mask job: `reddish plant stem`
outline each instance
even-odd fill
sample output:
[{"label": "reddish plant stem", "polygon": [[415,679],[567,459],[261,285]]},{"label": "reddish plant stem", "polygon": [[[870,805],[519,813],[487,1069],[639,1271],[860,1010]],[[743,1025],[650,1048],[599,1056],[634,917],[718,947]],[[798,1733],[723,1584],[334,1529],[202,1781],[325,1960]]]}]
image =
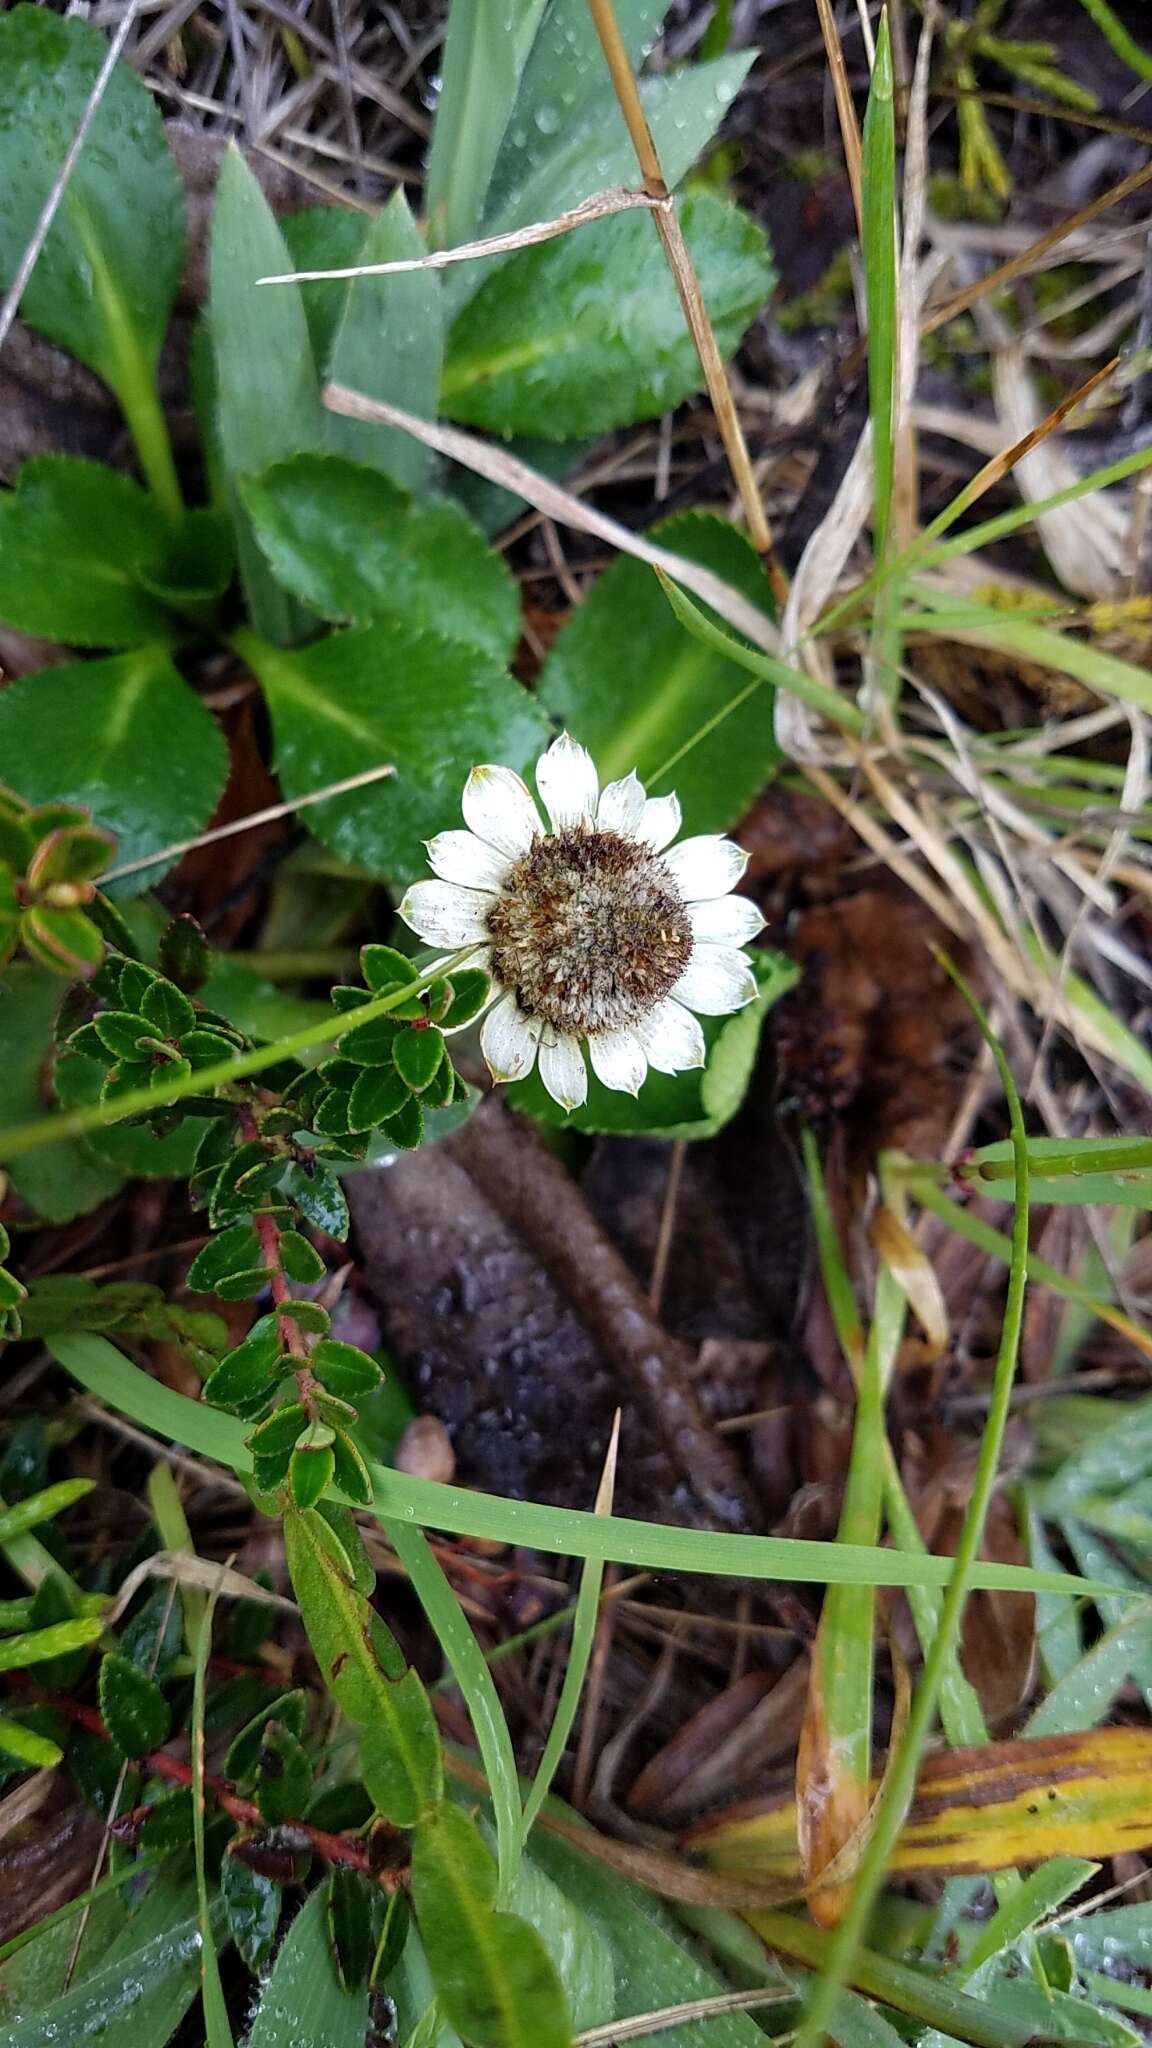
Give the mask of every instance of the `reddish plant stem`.
[{"label": "reddish plant stem", "polygon": [[[404,1882],[405,1873],[395,1870],[375,1871],[367,1850],[344,1835],[318,1829],[303,1820],[291,1820],[281,1824],[306,1838],[310,1848],[327,1862],[353,1868],[373,1878],[387,1889],[394,1889]],[[22,1698],[48,1705],[85,1730],[108,1742],[112,1741],[97,1709],[63,1696],[20,1683],[17,1688]],[[223,1779],[213,1774],[205,1774],[204,1784],[211,1789],[221,1809],[241,1825],[265,1830],[269,1827],[256,1804],[236,1794]],[[191,1765],[158,1749],[137,1760],[137,1767],[145,1773],[189,1789],[194,1782]]]},{"label": "reddish plant stem", "polygon": [[[254,1219],[264,1264],[270,1269],[270,1290],[277,1307],[290,1303],[292,1298],[282,1263],[279,1226],[271,1214],[256,1212]],[[297,1361],[297,1380],[300,1399],[313,1416],[312,1397],[315,1384],[309,1365],[309,1346],[294,1317],[286,1316],[280,1320],[289,1351]],[[260,1138],[259,1127],[251,1110],[241,1109],[238,1120],[245,1142]]]}]

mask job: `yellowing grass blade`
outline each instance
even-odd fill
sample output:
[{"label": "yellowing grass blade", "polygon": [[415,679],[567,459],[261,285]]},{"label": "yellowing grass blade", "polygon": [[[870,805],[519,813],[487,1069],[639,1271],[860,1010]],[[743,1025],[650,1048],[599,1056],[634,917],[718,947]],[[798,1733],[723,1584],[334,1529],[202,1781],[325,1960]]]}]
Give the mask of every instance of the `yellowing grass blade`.
[{"label": "yellowing grass blade", "polygon": [[[1152,1730],[1113,1727],[1089,1732],[1006,1742],[938,1754],[927,1760],[917,1778],[915,1795],[889,1867],[894,1874],[981,1874],[1060,1856],[1101,1858],[1152,1845]],[[796,1883],[797,1896],[803,1891],[794,1802],[782,1797],[745,1804],[696,1828],[686,1842],[716,1870],[754,1873]]]}]

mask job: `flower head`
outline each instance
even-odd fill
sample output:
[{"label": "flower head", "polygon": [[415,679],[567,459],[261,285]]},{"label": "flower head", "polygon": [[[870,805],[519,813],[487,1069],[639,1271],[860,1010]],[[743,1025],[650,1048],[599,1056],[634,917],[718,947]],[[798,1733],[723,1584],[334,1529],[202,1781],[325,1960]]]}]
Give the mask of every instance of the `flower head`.
[{"label": "flower head", "polygon": [[634,773],[601,789],[588,751],[563,733],[539,760],[534,778],[552,829],[545,830],[530,790],[519,776],[501,765],[473,768],[463,791],[462,808],[468,830],[444,831],[427,844],[436,880],[417,883],[405,894],[399,913],[418,935],[436,945],[477,947],[475,962],[489,972],[496,1004],[485,1017],[480,1044],[495,1081],[522,1080],[539,1058],[541,1077],[552,1098],[569,1110],[586,1100],[585,1041],[594,1072],[606,1087],[636,1094],[650,1066],[666,1075],[704,1064],[704,1042],[697,1016],[729,1013],[756,997],[756,983],[742,948],[764,924],[755,904],[731,893],[748,860],[736,843],[720,835],[694,837],[672,846],[682,815],[675,795],[649,799]]}]

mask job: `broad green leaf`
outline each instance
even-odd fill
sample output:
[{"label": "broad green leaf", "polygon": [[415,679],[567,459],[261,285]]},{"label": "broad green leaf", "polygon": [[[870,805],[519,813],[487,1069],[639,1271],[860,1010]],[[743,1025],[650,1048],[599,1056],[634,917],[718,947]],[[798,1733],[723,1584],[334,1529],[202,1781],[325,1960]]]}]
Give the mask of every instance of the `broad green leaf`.
[{"label": "broad green leaf", "polygon": [[[360,251],[371,216],[349,205],[322,205],[279,216],[278,225],[288,251],[291,270],[324,270],[348,267],[361,260]],[[345,285],[334,282],[304,286],[300,294],[318,371],[327,363],[344,304]],[[260,290],[280,290],[285,287],[264,287]]]},{"label": "broad green leaf", "polygon": [[490,550],[478,528],[449,499],[413,505],[406,492],[381,473],[341,456],[300,455],[273,466],[244,485],[243,498],[259,544],[278,580],[325,619],[363,624],[395,618],[416,632],[428,630],[480,649],[500,663],[509,659],[520,626],[518,590],[501,557]]},{"label": "broad green leaf", "polygon": [[237,482],[289,454],[324,446],[326,427],[299,286],[259,287],[257,281],[262,275],[283,274],[293,268],[285,242],[257,181],[234,146],[230,146],[221,168],[214,209],[210,248],[210,318],[215,367],[217,439],[231,494],[242,580],[253,623],[278,641],[297,637],[306,624],[298,606],[277,589],[255,544],[237,497]]},{"label": "broad green leaf", "polygon": [[492,1909],[496,1886],[495,1864],[475,1825],[457,1808],[445,1803],[415,1830],[412,1860],[412,1903],[438,1997],[446,2015],[471,2048],[569,2048],[572,2030],[560,1977],[539,1935],[521,1918]]},{"label": "broad green leaf", "polygon": [[[688,634],[673,615],[653,574],[640,562],[620,557],[600,579],[557,636],[537,686],[542,705],[591,750],[603,783],[635,770],[654,794],[675,790],[681,799],[685,834],[723,830],[738,820],[778,764],[771,689],[755,686],[737,665]],[[772,595],[750,544],[733,528],[709,514],[678,514],[655,529],[652,538],[717,572],[768,613]]]},{"label": "broad green leaf", "polygon": [[[161,114],[151,94],[125,62],[115,68],[69,179],[59,210],[22,297],[21,314],[32,325],[98,372],[117,394],[140,435],[142,409],[156,425],[154,370],[182,268],[184,221],[183,186],[167,146]],[[20,5],[0,21],[0,277],[9,286],[79,125],[108,47],[104,35],[77,19],[63,19],[41,6]]]},{"label": "broad green leaf", "polygon": [[762,1028],[769,1010],[799,979],[799,970],[783,954],[756,952],[749,954],[761,991],[759,998],[731,1017],[701,1019],[707,1050],[706,1067],[667,1077],[650,1068],[637,1097],[606,1088],[589,1068],[587,1101],[571,1114],[563,1111],[547,1093],[537,1072],[506,1090],[509,1101],[539,1120],[591,1132],[705,1139],[714,1136],[738,1110],[753,1074]]},{"label": "broad green leaf", "polygon": [[430,633],[417,634],[396,622],[335,635],[306,649],[285,653],[243,637],[244,649],[266,691],[273,723],[277,775],[288,799],[381,763],[393,763],[397,773],[379,786],[315,805],[308,813],[310,827],[338,856],[370,872],[405,878],[422,871],[420,842],[458,821],[461,794],[470,769],[478,762],[501,762],[522,770],[546,743],[547,725],[533,699],[505,672],[473,649]]},{"label": "broad green leaf", "polygon": [[[626,132],[587,0],[550,0],[532,46],[492,176],[485,212],[494,213],[563,139],[592,128],[624,139]],[[615,16],[629,60],[637,66],[659,30],[667,0],[614,0]]]},{"label": "broad green leaf", "polygon": [[[54,1033],[64,987],[57,973],[29,962],[16,962],[5,969],[0,990],[0,1036],[5,1052],[0,1064],[0,1118],[5,1123],[45,1120],[55,1113],[44,1100],[43,1083],[44,1062]],[[122,1175],[81,1141],[71,1140],[57,1147],[32,1152],[9,1169],[14,1186],[37,1213],[52,1222],[64,1222],[101,1202],[122,1185]],[[4,701],[25,685],[15,683],[0,693],[0,732],[3,728]]]},{"label": "broad green leaf", "polygon": [[101,1714],[112,1740],[123,1757],[137,1759],[162,1746],[170,1730],[170,1712],[167,1700],[156,1682],[125,1657],[111,1652],[102,1661],[99,1682],[99,1694]]},{"label": "broad green leaf", "polygon": [[[562,440],[600,432],[669,410],[701,386],[702,373],[663,245],[646,212],[626,211],[515,255],[471,298],[450,329],[440,395],[441,409],[450,416],[503,433],[540,434]],[[722,354],[730,356],[771,290],[774,276],[762,230],[735,206],[706,191],[682,202],[682,223]]]},{"label": "broad green leaf", "polygon": [[[159,1873],[140,1907],[125,1920],[123,1904],[112,1919],[103,1944],[85,1943],[82,1979],[34,2012],[24,1999],[19,2016],[8,2016],[3,2048],[61,2048],[64,2043],[127,2042],[134,2048],[165,2048],[191,2004],[200,1983],[200,1940],[192,1882]],[[63,1943],[54,1944],[65,1968],[76,1930],[65,1926]]]},{"label": "broad green leaf", "polygon": [[452,246],[471,239],[484,210],[486,193],[516,95],[520,77],[540,21],[545,0],[455,0],[450,10],[443,59],[443,74],[426,176],[425,201],[436,246]]},{"label": "broad green leaf", "polygon": [[[323,1677],[343,1711],[363,1727],[362,1762],[366,1785],[378,1808],[398,1826],[411,1826],[440,1799],[442,1785],[442,1760],[439,1736],[427,1695],[417,1674],[405,1665],[396,1646],[379,1622],[374,1630],[366,1601],[345,1575],[339,1546],[321,1517],[314,1512],[290,1513],[284,1523],[286,1549],[295,1594]],[[389,1673],[382,1668],[381,1656],[389,1660]]]},{"label": "broad green leaf", "polygon": [[[225,742],[209,711],[182,680],[165,651],[154,646],[107,658],[44,670],[17,680],[0,693],[0,753],[7,781],[33,804],[70,800],[90,807],[95,823],[117,834],[117,861],[127,863],[195,835],[207,824],[223,788],[227,763]],[[160,862],[112,887],[116,894],[135,894],[158,883],[170,862]]]},{"label": "broad green leaf", "polygon": [[300,2048],[304,2042],[311,2048],[364,2048],[368,2014],[366,1989],[348,1993],[342,1988],[333,1963],[326,1921],[327,1888],[321,1885],[312,1893],[292,1923],[277,1956],[246,2042],[246,2048]]},{"label": "broad green leaf", "polygon": [[[613,186],[637,183],[636,153],[614,106],[606,119],[602,103],[594,99],[574,126],[562,124],[549,151],[533,156],[524,176],[483,219],[484,234],[493,235],[556,216],[594,193]],[[669,188],[677,186],[720,125],[753,60],[755,52],[746,51],[643,82],[641,96]],[[445,272],[444,291],[446,309],[450,318],[507,259],[487,258]]]},{"label": "broad green leaf", "polygon": [[[350,280],[330,353],[326,356],[327,374],[334,381],[427,419],[436,415],[443,347],[442,289],[439,277],[429,271]],[[405,488],[420,493],[428,479],[431,452],[409,434],[334,414],[329,415],[329,447],[380,469]],[[369,226],[361,245],[349,261],[364,264],[401,261],[425,255],[425,245],[400,188]],[[305,295],[338,292],[339,285],[303,286]]]},{"label": "broad green leaf", "polygon": [[[683,2002],[716,1997],[731,1986],[701,1959],[701,1951],[661,1899],[581,1854],[567,1843],[541,1831],[533,1839],[531,1864],[550,1878],[569,1906],[579,1911],[604,1942],[614,1967],[615,1987],[612,2017],[621,2020]],[[655,2037],[663,2048],[763,2048],[765,2037],[752,2015],[720,2012],[704,2020],[684,2023],[666,2037]],[[584,2004],[601,1994],[602,1966],[596,1957],[564,1978],[579,2025],[596,2024],[582,2016]]]},{"label": "broad green leaf", "polygon": [[0,496],[0,617],[22,631],[81,646],[123,648],[173,633],[172,614],[140,584],[139,570],[162,565],[162,525],[148,496],[126,476],[101,464],[60,454],[32,459],[18,473],[15,489]]}]

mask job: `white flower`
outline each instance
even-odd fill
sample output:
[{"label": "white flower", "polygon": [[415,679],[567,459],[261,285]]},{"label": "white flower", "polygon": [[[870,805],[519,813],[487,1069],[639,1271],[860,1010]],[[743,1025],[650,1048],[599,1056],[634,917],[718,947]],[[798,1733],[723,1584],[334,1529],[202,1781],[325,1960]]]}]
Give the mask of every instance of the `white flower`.
[{"label": "white flower", "polygon": [[501,765],[473,768],[463,791],[462,808],[468,830],[444,831],[427,844],[435,880],[417,883],[405,894],[399,913],[418,935],[437,946],[477,948],[472,960],[490,975],[495,1003],[482,1025],[481,1047],[496,1082],[524,1079],[538,1059],[542,1081],[554,1100],[569,1111],[583,1103],[587,1092],[584,1041],[595,1073],[606,1087],[636,1094],[650,1066],[667,1075],[704,1064],[704,1040],[696,1015],[723,1015],[751,1001],[758,991],[743,947],[764,923],[754,903],[730,893],[743,874],[748,856],[731,840],[719,835],[694,837],[672,846],[682,815],[675,795],[649,799],[634,773],[601,789],[589,752],[563,733],[536,764],[536,784],[552,828],[546,831],[529,790],[519,776]]}]

